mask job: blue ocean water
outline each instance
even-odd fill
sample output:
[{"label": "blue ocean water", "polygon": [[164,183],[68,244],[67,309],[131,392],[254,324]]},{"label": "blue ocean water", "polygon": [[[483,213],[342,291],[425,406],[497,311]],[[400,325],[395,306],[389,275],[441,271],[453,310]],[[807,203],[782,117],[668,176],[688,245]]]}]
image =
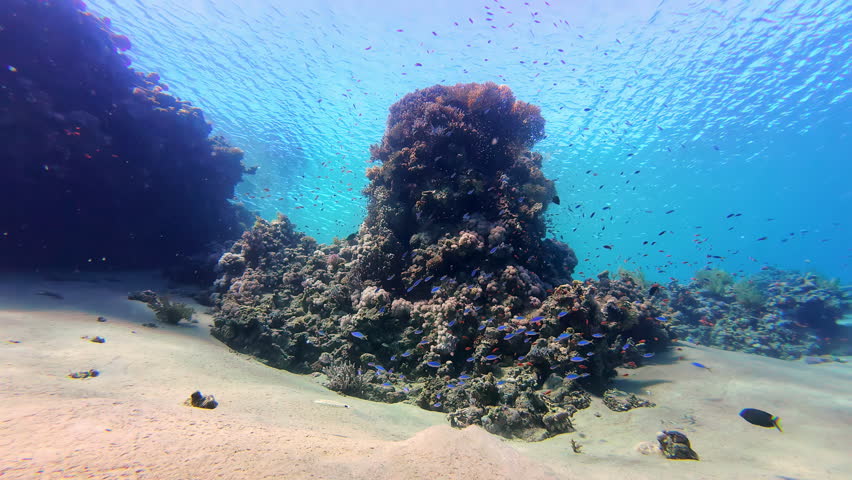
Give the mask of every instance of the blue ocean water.
[{"label": "blue ocean water", "polygon": [[364,171],[369,165],[369,146],[381,140],[389,106],[408,92],[435,84],[493,81],[508,85],[519,99],[541,106],[548,137],[535,147],[545,155],[544,172],[556,181],[562,205],[550,205],[551,234],[571,244],[579,257],[578,277],[591,276],[604,269],[641,268],[649,279],[686,278],[707,265],[750,274],[767,265],[817,272],[849,283],[852,197],[851,79],[852,5],[842,0],[724,2],[714,1],[469,1],[402,2],[166,0],[88,1],[90,9],[112,18],[113,29],[134,40],[130,56],[141,71],[158,71],[171,92],[201,107],[218,132],[246,151],[246,163],[261,168],[239,186],[237,199],[269,219],[281,210],[302,230],[323,242],[355,232],[365,214]]}]

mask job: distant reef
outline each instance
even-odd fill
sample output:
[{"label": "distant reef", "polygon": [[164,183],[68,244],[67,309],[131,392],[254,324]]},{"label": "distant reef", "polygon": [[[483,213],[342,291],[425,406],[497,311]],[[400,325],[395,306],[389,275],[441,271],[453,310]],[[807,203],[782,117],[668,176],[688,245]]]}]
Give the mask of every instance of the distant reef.
[{"label": "distant reef", "polygon": [[687,341],[720,348],[791,360],[806,356],[830,354],[849,355],[848,329],[838,322],[852,310],[848,295],[836,280],[827,279],[811,272],[801,273],[767,267],[757,274],[735,281],[733,276],[722,270],[702,270],[697,272],[690,284],[684,286],[674,281],[658,294],[658,301],[667,302],[677,313],[671,320],[671,328],[675,335]]},{"label": "distant reef", "polygon": [[219,260],[220,275],[213,294],[216,310],[213,334],[235,349],[256,356],[272,366],[302,373],[324,372],[328,388],[350,395],[386,402],[408,401],[426,409],[447,413],[452,426],[478,425],[504,437],[538,440],[573,430],[571,415],[590,404],[589,392],[603,393],[618,366],[635,367],[666,347],[671,339],[663,316],[669,313],[664,304],[654,304],[631,279],[611,279],[603,272],[596,281],[579,282],[570,277],[578,261],[570,246],[545,236],[544,212],[555,199],[554,183],[542,174],[542,156],[529,149],[544,136],[544,121],[537,107],[517,100],[507,86],[488,83],[430,87],[408,94],[391,107],[385,136],[370,152],[377,165],[368,170],[368,214],[358,233],[325,246],[298,232],[285,216],[271,222],[260,220]]},{"label": "distant reef", "polygon": [[132,47],[128,37],[111,32],[110,21],[87,12],[82,1],[3,0],[0,4],[0,45],[4,45],[0,99],[0,267],[164,267],[193,258],[202,266],[214,244],[235,240],[254,220],[243,208],[228,202],[246,170],[242,164],[243,152],[219,137],[209,137],[211,130],[200,109],[172,95],[156,73],[145,74],[130,67],[130,59],[123,53]]}]

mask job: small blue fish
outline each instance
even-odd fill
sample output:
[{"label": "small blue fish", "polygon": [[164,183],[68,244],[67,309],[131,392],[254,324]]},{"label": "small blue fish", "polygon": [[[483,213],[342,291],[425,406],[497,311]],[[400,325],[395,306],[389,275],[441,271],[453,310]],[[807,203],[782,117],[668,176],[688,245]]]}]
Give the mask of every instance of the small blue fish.
[{"label": "small blue fish", "polygon": [[472,356],[468,358],[467,357],[466,362],[470,363],[475,361],[475,358]]},{"label": "small blue fish", "polygon": [[407,351],[403,353],[400,355],[403,357],[409,357],[412,353],[409,351]]},{"label": "small blue fish", "polygon": [[664,317],[660,316],[655,318],[657,319],[655,320],[658,320],[662,322],[667,322],[667,319]]},{"label": "small blue fish", "polygon": [[378,310],[378,314],[379,312],[380,314],[385,312],[386,311],[386,307],[382,306],[384,307],[382,307]]},{"label": "small blue fish", "polygon": [[471,195],[474,191],[474,189],[470,189],[467,193],[469,195]]},{"label": "small blue fish", "polygon": [[452,389],[456,388],[456,385],[452,383],[450,383],[446,385],[448,389],[449,388]]},{"label": "small blue fish", "polygon": [[407,387],[403,387],[402,391],[405,393],[409,393],[410,391],[411,390]]},{"label": "small blue fish", "polygon": [[378,371],[382,372],[386,371],[385,367],[384,367],[380,365],[375,365],[375,367]]},{"label": "small blue fish", "polygon": [[586,356],[589,357],[593,356],[595,353],[596,352],[591,352],[591,351],[586,353]]},{"label": "small blue fish", "polygon": [[519,316],[514,316],[515,320],[525,320],[525,317],[523,316],[517,315]]},{"label": "small blue fish", "polygon": [[468,220],[470,219],[470,215],[469,213],[465,213],[463,216],[463,220],[467,221]]},{"label": "small blue fish", "polygon": [[584,362],[586,359],[584,357],[574,356],[576,357],[571,357],[570,361],[577,363]]},{"label": "small blue fish", "polygon": [[425,364],[427,365],[434,368],[437,368],[441,366],[440,362],[434,361],[430,361]]},{"label": "small blue fish", "polygon": [[518,200],[519,203],[523,203],[525,199],[525,197],[520,197]]},{"label": "small blue fish", "polygon": [[369,362],[368,361],[367,366],[374,367],[375,365],[375,363],[373,362]]},{"label": "small blue fish", "polygon": [[505,325],[501,325],[497,327],[497,330],[500,331],[504,331],[507,327]]},{"label": "small blue fish", "polygon": [[603,338],[605,335],[601,333],[595,333],[591,335],[594,338]]},{"label": "small blue fish", "polygon": [[504,384],[507,382],[504,380],[500,380],[496,382],[496,385],[499,386]]},{"label": "small blue fish", "polygon": [[418,279],[413,283],[412,287],[416,287],[420,285],[423,280],[422,279]]},{"label": "small blue fish", "polygon": [[581,377],[579,375],[575,373],[571,373],[567,375],[566,375],[565,379],[570,380],[574,380]]},{"label": "small blue fish", "polygon": [[392,355],[390,358],[391,361],[395,361],[397,360],[397,356],[396,355]]},{"label": "small blue fish", "polygon": [[570,338],[572,334],[568,333],[562,333],[555,339],[558,341],[564,340]]},{"label": "small blue fish", "polygon": [[590,376],[592,374],[588,373],[584,373],[580,375],[581,378],[585,378]]},{"label": "small blue fish", "polygon": [[386,387],[390,387],[393,385],[389,382],[385,382],[381,385]]},{"label": "small blue fish", "polygon": [[705,369],[709,371],[711,371],[712,370],[708,367],[700,363],[696,362],[692,362],[691,365],[692,365],[699,368]]},{"label": "small blue fish", "polygon": [[320,330],[316,333],[321,336],[325,336],[326,334],[326,332],[322,330]]},{"label": "small blue fish", "polygon": [[412,285],[410,288],[409,286],[406,290],[407,293],[410,293],[414,288]]},{"label": "small blue fish", "polygon": [[479,269],[477,268],[471,271],[471,277],[475,277],[479,272]]},{"label": "small blue fish", "polygon": [[431,289],[431,293],[435,293],[441,290],[441,288],[436,286]]},{"label": "small blue fish", "polygon": [[374,293],[378,293],[381,289],[381,287],[377,286],[374,291]]},{"label": "small blue fish", "polygon": [[436,396],[436,398],[440,399],[441,397],[442,399],[442,395],[441,393],[437,393]]},{"label": "small blue fish", "polygon": [[655,354],[653,353],[646,353],[642,355],[645,358],[650,358],[654,357]]},{"label": "small blue fish", "polygon": [[499,247],[493,247],[489,252],[489,254],[492,254],[496,252],[498,248]]},{"label": "small blue fish", "polygon": [[470,312],[471,311],[470,307],[467,307],[463,312],[463,314],[466,314]]},{"label": "small blue fish", "polygon": [[434,278],[435,277],[431,275],[424,278],[425,283],[426,282],[428,282]]},{"label": "small blue fish", "polygon": [[366,339],[367,337],[363,333],[355,331],[356,332],[351,332],[351,335],[357,338],[362,339]]},{"label": "small blue fish", "polygon": [[514,333],[509,333],[504,336],[504,340],[509,340],[514,337],[515,337],[516,334]]},{"label": "small blue fish", "polygon": [[492,361],[497,359],[500,357],[497,355],[493,355],[493,354],[485,357],[484,356],[485,360]]},{"label": "small blue fish", "polygon": [[415,332],[413,333],[418,335],[423,333],[423,330],[422,329],[418,329],[414,331]]},{"label": "small blue fish", "polygon": [[478,306],[474,307],[475,308],[473,309],[477,312],[481,310],[482,308],[482,306]]},{"label": "small blue fish", "polygon": [[478,326],[478,330],[481,331],[485,329],[487,327],[483,324],[482,324]]},{"label": "small blue fish", "polygon": [[494,318],[492,317],[490,318],[489,318],[485,321],[488,323],[490,323],[494,321]]},{"label": "small blue fish", "polygon": [[579,346],[585,346],[590,344],[593,343],[587,340],[581,340],[576,344]]},{"label": "small blue fish", "polygon": [[395,274],[393,274],[389,276],[385,279],[388,281],[393,280],[391,279],[395,278]]},{"label": "small blue fish", "polygon": [[430,342],[426,339],[424,339],[419,342],[419,345],[424,345],[429,343]]},{"label": "small blue fish", "polygon": [[442,403],[441,402],[437,402],[433,404],[433,407],[441,407],[442,405]]},{"label": "small blue fish", "polygon": [[458,383],[457,381],[457,386],[460,386],[458,387],[465,385],[465,382],[463,381],[459,381]]},{"label": "small blue fish", "polygon": [[632,346],[630,343],[625,343],[627,344],[623,345],[622,349],[623,351],[626,350]]},{"label": "small blue fish", "polygon": [[536,316],[529,322],[533,323],[537,323],[544,319],[544,317],[542,316]]},{"label": "small blue fish", "polygon": [[444,275],[438,279],[441,281],[444,281],[447,277],[447,275]]},{"label": "small blue fish", "polygon": [[558,313],[557,317],[561,318],[568,314],[568,312],[566,311],[562,311]]},{"label": "small blue fish", "polygon": [[525,360],[526,356],[522,356],[518,357],[518,360],[521,361]]},{"label": "small blue fish", "polygon": [[462,374],[458,376],[458,378],[464,380],[472,378],[468,375],[466,374]]},{"label": "small blue fish", "polygon": [[524,333],[526,334],[524,335],[529,336],[535,336],[540,334],[536,331],[528,331]]},{"label": "small blue fish", "polygon": [[449,322],[448,327],[452,327],[458,322],[455,320],[451,320],[453,321]]}]

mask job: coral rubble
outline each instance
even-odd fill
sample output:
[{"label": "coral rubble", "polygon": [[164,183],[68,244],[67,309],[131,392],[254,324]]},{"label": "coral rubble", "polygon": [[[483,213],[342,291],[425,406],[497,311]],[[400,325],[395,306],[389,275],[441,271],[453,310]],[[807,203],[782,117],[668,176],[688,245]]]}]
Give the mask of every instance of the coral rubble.
[{"label": "coral rubble", "polygon": [[69,0],[50,1],[12,0],[0,2],[0,44],[5,45],[0,81],[0,143],[0,203],[0,266],[102,267],[160,267],[207,250],[207,243],[236,239],[244,229],[245,210],[228,202],[245,170],[241,162],[244,153],[218,137],[209,137],[211,129],[201,110],[172,95],[156,73],[145,74],[129,67],[130,40],[112,31],[110,20],[85,11],[84,2]]},{"label": "coral rubble", "polygon": [[670,341],[664,323],[657,318],[669,312],[654,305],[631,278],[610,279],[605,271],[596,282],[574,282],[570,276],[578,261],[569,246],[547,238],[543,215],[554,196],[554,184],[541,173],[542,156],[528,149],[545,134],[538,108],[515,99],[508,87],[489,83],[430,87],[407,95],[391,108],[385,137],[370,152],[379,165],[368,169],[368,214],[357,235],[324,246],[297,232],[285,216],[271,222],[260,220],[220,258],[215,291],[216,317],[213,334],[233,348],[254,355],[273,366],[299,372],[326,372],[328,388],[370,399],[389,402],[406,401],[430,410],[445,412],[453,426],[482,425],[486,430],[507,437],[537,440],[572,430],[571,414],[590,405],[589,391],[601,393],[618,366],[634,366]]}]

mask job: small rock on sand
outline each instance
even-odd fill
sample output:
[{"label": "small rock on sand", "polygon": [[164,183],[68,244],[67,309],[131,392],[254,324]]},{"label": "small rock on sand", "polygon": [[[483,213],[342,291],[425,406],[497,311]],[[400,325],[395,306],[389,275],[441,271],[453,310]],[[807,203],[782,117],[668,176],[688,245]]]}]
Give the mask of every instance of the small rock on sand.
[{"label": "small rock on sand", "polygon": [[206,409],[213,409],[217,407],[218,403],[215,399],[213,395],[203,395],[200,391],[196,391],[183,403],[186,405]]}]

